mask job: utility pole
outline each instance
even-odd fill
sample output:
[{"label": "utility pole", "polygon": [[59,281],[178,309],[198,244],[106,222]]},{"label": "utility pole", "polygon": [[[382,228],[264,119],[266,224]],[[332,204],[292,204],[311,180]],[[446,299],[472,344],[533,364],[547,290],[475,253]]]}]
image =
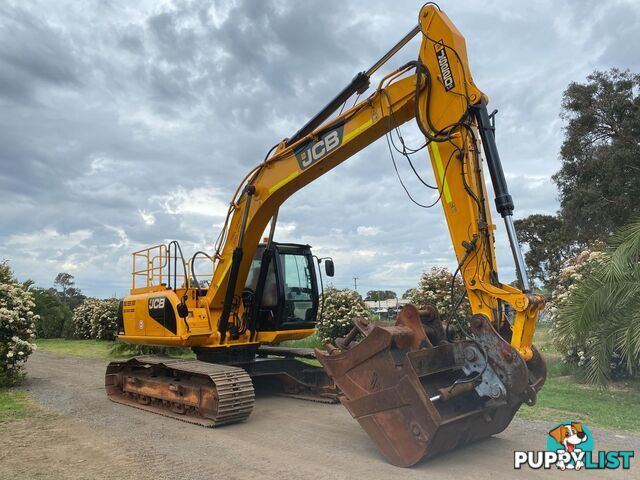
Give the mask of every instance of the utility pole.
[{"label": "utility pole", "polygon": [[354,276],[353,278],[354,282],[354,289],[357,293],[357,281],[359,277]]}]

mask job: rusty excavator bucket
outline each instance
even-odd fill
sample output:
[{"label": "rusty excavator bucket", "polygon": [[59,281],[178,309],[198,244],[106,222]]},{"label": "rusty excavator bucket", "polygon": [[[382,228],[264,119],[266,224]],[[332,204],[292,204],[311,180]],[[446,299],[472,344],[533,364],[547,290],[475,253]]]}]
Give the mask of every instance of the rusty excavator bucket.
[{"label": "rusty excavator bucket", "polygon": [[[537,350],[532,360],[526,363],[513,347],[498,334],[485,315],[474,315],[471,320],[472,340],[449,341],[435,306],[419,311],[414,305],[407,305],[401,311],[394,325],[379,323],[371,326],[362,317],[354,320],[355,327],[347,337],[340,339],[325,352],[316,350],[317,358],[342,392],[341,401],[368,434],[388,461],[397,466],[410,466],[425,458],[503,431],[508,425],[522,403],[533,404],[546,378],[546,365]],[[360,342],[353,341],[358,333],[364,337]]]}]

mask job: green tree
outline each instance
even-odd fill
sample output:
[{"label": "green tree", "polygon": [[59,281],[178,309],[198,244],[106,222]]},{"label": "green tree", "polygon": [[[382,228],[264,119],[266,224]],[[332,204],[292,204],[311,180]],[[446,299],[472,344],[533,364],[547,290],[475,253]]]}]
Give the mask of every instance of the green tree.
[{"label": "green tree", "polygon": [[60,272],[56,277],[54,281],[54,286],[56,287],[61,300],[64,303],[72,310],[85,300],[86,297],[82,294],[81,290],[75,287],[75,280],[73,275],[65,272]]},{"label": "green tree", "polygon": [[40,317],[35,323],[37,335],[43,338],[51,338],[70,337],[73,332],[72,313],[68,306],[61,301],[57,292],[52,289],[32,289],[31,291],[34,297],[35,307],[33,312]]},{"label": "green tree", "polygon": [[411,288],[412,289],[408,289],[403,293],[401,298],[404,299],[412,298],[411,297],[415,289]]},{"label": "green tree", "polygon": [[382,301],[397,298],[397,294],[393,291],[387,290],[372,290],[368,291],[365,299],[367,301]]},{"label": "green tree", "polygon": [[598,241],[607,240],[616,229],[621,227],[640,214],[640,133],[640,75],[615,69],[606,72],[596,71],[588,76],[585,83],[570,83],[563,95],[561,116],[565,121],[565,138],[560,151],[561,169],[552,177],[559,189],[561,209],[556,216],[544,215],[533,215],[516,222],[520,242],[527,245],[526,262],[532,276],[546,284],[548,280],[558,273],[563,263],[583,248]]},{"label": "green tree", "polygon": [[597,239],[605,240],[618,228],[623,226],[640,213],[640,116],[640,75],[614,69],[605,72],[597,71],[587,77],[587,83],[570,83],[563,96],[561,117],[566,121],[565,138],[560,151],[562,167],[553,177],[560,190],[561,211],[560,215],[572,240],[585,244]]},{"label": "green tree", "polygon": [[585,368],[587,380],[602,384],[608,382],[621,364],[628,375],[637,375],[640,368],[640,220],[622,229],[612,240],[609,249],[598,257],[596,267],[581,272],[567,290],[553,315],[557,329],[556,338],[561,342],[563,338],[581,347],[577,354],[579,365]]},{"label": "green tree", "polygon": [[550,278],[559,272],[565,262],[577,252],[578,248],[577,242],[573,241],[567,233],[566,228],[560,216],[534,214],[522,219],[516,220],[515,224],[519,242],[528,246],[525,256],[525,260],[531,277],[538,280],[546,285]]}]

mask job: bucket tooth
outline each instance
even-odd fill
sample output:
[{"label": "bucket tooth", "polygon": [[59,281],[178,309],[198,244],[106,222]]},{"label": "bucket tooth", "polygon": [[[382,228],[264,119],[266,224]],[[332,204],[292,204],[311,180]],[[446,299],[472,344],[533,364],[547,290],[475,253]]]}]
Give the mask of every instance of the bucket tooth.
[{"label": "bucket tooth", "polygon": [[389,462],[398,466],[410,466],[425,458],[500,432],[506,428],[523,402],[529,402],[542,385],[547,372],[542,358],[538,353],[528,366],[512,346],[500,337],[486,317],[477,314],[472,321],[473,339],[450,342],[443,335],[444,329],[434,308],[421,312],[410,304],[401,310],[395,325],[374,324],[360,342],[351,342],[346,350],[334,349],[331,354],[316,350],[317,358],[342,392],[340,400],[350,413],[357,420]]}]

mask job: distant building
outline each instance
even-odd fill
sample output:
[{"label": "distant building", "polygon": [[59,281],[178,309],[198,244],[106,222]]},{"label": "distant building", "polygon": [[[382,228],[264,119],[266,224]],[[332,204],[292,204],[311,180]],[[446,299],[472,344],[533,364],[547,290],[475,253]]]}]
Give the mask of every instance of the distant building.
[{"label": "distant building", "polygon": [[394,308],[398,307],[399,308],[411,302],[407,299],[387,299],[389,300],[371,301],[366,301],[364,302],[367,309],[372,310],[381,308],[385,309]]}]

